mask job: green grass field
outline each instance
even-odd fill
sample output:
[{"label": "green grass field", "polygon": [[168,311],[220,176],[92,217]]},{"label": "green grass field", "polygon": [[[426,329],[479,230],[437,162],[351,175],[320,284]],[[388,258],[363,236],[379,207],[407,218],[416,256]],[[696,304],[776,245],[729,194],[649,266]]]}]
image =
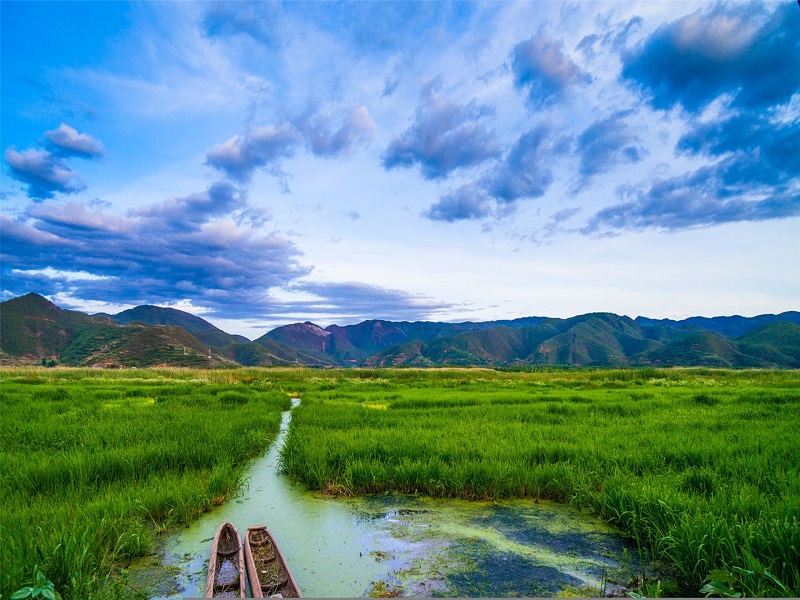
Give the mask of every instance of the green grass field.
[{"label": "green grass field", "polygon": [[285,471],[313,489],[350,494],[393,491],[441,496],[496,499],[515,497],[547,498],[588,508],[629,532],[649,551],[673,566],[687,593],[697,593],[710,571],[721,568],[734,573],[730,587],[747,595],[797,595],[800,591],[800,372],[778,372],[648,369],[619,371],[576,370],[535,373],[503,373],[475,370],[348,372],[317,381],[316,389],[307,390],[294,416],[282,459]]},{"label": "green grass field", "polygon": [[289,396],[243,372],[159,370],[121,371],[0,369],[0,409],[2,413],[0,509],[0,593],[5,599],[33,577],[34,568],[39,568],[65,598],[116,598],[128,595],[123,578],[113,576],[128,559],[149,552],[154,528],[190,521],[231,496],[242,483],[246,461],[264,450],[278,431],[281,412],[290,406]]},{"label": "green grass field", "polygon": [[104,371],[57,369],[4,369],[0,371],[0,410],[2,414],[0,537],[0,593],[6,599],[39,569],[66,598],[120,598],[129,592],[118,572],[128,558],[148,552],[154,532],[169,524],[186,523],[231,496],[242,483],[247,461],[262,452],[274,437],[290,396],[300,396],[281,461],[286,471],[313,489],[349,494],[392,491],[467,498],[548,498],[590,509],[629,532],[647,550],[671,565],[687,593],[696,593],[714,568],[729,571],[731,589],[752,596],[798,596],[800,592],[800,371],[655,370],[556,370],[532,371],[379,369],[375,370],[249,369],[210,371],[171,369]]}]

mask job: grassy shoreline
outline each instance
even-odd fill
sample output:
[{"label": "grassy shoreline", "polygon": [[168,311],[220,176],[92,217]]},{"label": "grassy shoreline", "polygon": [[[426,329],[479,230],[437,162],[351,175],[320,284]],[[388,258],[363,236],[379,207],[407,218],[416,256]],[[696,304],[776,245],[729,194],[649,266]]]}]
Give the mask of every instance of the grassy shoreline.
[{"label": "grassy shoreline", "polygon": [[146,554],[152,546],[152,527],[189,523],[207,510],[226,501],[241,485],[247,461],[262,452],[274,438],[279,428],[281,411],[289,408],[289,395],[260,385],[243,374],[165,370],[110,372],[85,370],[1,369],[0,405],[3,416],[0,463],[3,504],[0,508],[0,562],[0,593],[6,598],[32,578],[34,568],[40,569],[65,598],[117,598],[127,596],[123,580],[111,574],[118,561]]},{"label": "grassy shoreline", "polygon": [[[753,596],[798,595],[800,578],[800,372],[643,369],[639,370],[584,370],[502,373],[463,371],[414,372],[398,370],[330,380],[303,394],[303,403],[296,409],[282,459],[286,472],[313,489],[352,494],[392,491],[461,498],[492,499],[519,497],[551,499],[589,509],[628,532],[657,557],[668,561],[696,593],[714,568],[735,572],[737,591]],[[784,583],[788,592],[758,573],[764,569]],[[737,573],[736,568],[753,571],[753,575]]]},{"label": "grassy shoreline", "polygon": [[[466,498],[543,498],[585,507],[627,531],[658,558],[668,561],[696,591],[712,569],[734,570],[736,591],[752,596],[799,595],[800,578],[800,372],[697,369],[539,369],[502,371],[487,369],[376,369],[326,370],[285,368],[220,370],[162,369],[103,371],[85,369],[0,368],[1,445],[0,592],[7,598],[39,568],[66,598],[122,598],[129,592],[112,570],[121,560],[146,553],[152,542],[151,528],[186,523],[228,498],[239,488],[248,460],[262,452],[274,438],[290,396],[300,396],[281,461],[287,472],[313,489],[352,494],[393,491]],[[758,571],[764,568],[789,588],[785,592]],[[754,574],[735,572],[737,566]]]}]

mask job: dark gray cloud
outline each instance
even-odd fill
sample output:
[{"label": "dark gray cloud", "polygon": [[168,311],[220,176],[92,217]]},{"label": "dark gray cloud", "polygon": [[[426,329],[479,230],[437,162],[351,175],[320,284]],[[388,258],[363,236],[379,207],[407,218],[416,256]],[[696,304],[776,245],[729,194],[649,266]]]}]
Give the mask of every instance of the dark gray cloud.
[{"label": "dark gray cloud", "polygon": [[794,3],[787,2],[770,5],[753,2],[738,5],[718,4],[664,25],[635,47],[622,52],[622,76],[647,92],[654,107],[666,110],[678,104],[690,111],[697,111],[722,94],[732,94],[734,107],[758,109],[786,102],[800,90],[800,70],[797,65],[797,58],[800,54],[800,17]]},{"label": "dark gray cloud", "polygon": [[88,159],[99,158],[105,154],[105,149],[103,145],[100,141],[85,133],[79,133],[73,128],[63,123],[56,129],[45,132],[45,137],[49,144],[50,148],[54,153],[64,157],[74,157]]},{"label": "dark gray cloud", "polygon": [[70,169],[63,159],[46,150],[40,149],[29,149],[19,152],[12,146],[6,149],[4,156],[5,161],[8,166],[11,177],[27,186],[27,193],[30,198],[39,199],[46,199],[53,198],[56,193],[71,194],[85,190],[87,186],[76,172]]},{"label": "dark gray cloud", "polygon": [[246,198],[228,183],[217,183],[204,192],[146,207],[122,216],[82,202],[60,204],[49,201],[30,206],[26,213],[16,218],[2,216],[2,266],[4,287],[15,293],[30,291],[30,277],[42,278],[34,272],[49,268],[59,272],[82,272],[90,274],[90,278],[55,278],[49,286],[77,297],[117,303],[163,303],[185,298],[198,306],[204,306],[230,317],[262,314],[270,308],[269,289],[287,285],[311,271],[299,263],[300,253],[293,243],[274,233],[264,232],[262,218],[260,227],[254,227],[247,214]]},{"label": "dark gray cloud", "polygon": [[530,103],[533,108],[540,108],[548,105],[563,97],[566,91],[570,86],[589,83],[591,78],[578,67],[564,51],[563,41],[553,39],[541,29],[529,39],[517,44],[512,52],[512,68],[516,86],[522,89],[527,89]]},{"label": "dark gray cloud", "polygon": [[239,1],[233,2],[220,0],[209,3],[201,24],[205,35],[210,38],[221,38],[242,35],[248,36],[255,41],[270,47],[275,47],[279,45],[279,38],[276,25],[282,11],[280,2],[267,0],[251,1]]},{"label": "dark gray cloud", "polygon": [[502,159],[475,181],[465,184],[453,192],[444,195],[422,215],[428,219],[451,222],[467,219],[480,219],[496,213],[503,214],[513,209],[513,205],[517,200],[542,197],[553,182],[552,164],[554,160],[566,152],[568,147],[564,139],[553,137],[549,126],[539,126],[520,136]]},{"label": "dark gray cloud", "polygon": [[593,176],[608,171],[614,166],[621,163],[633,163],[641,161],[649,152],[641,145],[638,135],[628,124],[625,119],[631,115],[631,111],[622,111],[596,121],[577,137],[577,147],[580,157],[578,189],[585,187]]},{"label": "dark gray cloud", "polygon": [[473,167],[499,155],[501,151],[500,143],[494,131],[484,126],[482,120],[492,111],[488,107],[480,105],[474,100],[464,106],[450,102],[439,93],[441,81],[437,80],[424,86],[413,125],[401,135],[390,143],[382,157],[383,166],[387,169],[419,165],[422,175],[428,179],[437,179],[446,177],[456,169]]}]

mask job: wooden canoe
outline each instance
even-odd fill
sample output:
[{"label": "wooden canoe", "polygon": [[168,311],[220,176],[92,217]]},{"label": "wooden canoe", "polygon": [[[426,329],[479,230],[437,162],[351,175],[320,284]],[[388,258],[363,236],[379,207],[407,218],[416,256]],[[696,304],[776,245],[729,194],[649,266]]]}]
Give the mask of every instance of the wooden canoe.
[{"label": "wooden canoe", "polygon": [[269,530],[263,525],[248,528],[244,543],[247,572],[253,598],[277,597],[290,598],[302,598],[302,594],[289,569],[285,559]]},{"label": "wooden canoe", "polygon": [[231,523],[223,522],[216,533],[212,545],[210,556],[205,594],[205,598],[222,597],[245,597],[246,584],[244,574],[244,563],[243,548],[240,536],[237,530]]}]

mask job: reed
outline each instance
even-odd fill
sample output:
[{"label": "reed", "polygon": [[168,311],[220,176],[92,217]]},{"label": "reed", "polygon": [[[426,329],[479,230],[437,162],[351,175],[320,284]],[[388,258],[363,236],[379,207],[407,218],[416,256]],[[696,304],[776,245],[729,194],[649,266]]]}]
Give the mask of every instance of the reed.
[{"label": "reed", "polygon": [[0,595],[9,597],[39,568],[65,598],[125,598],[130,592],[115,575],[126,560],[147,553],[151,547],[154,527],[189,522],[232,496],[241,485],[247,460],[263,452],[278,431],[281,411],[290,408],[289,395],[265,385],[249,371],[230,373],[162,369],[113,372],[81,370],[0,370],[0,409],[4,418],[0,444],[0,488],[3,500],[0,510]]},{"label": "reed", "polygon": [[747,595],[799,595],[800,576],[800,372],[641,369],[637,370],[435,371],[388,370],[368,373],[373,382],[343,373],[307,390],[295,413],[282,457],[283,469],[313,489],[359,494],[389,491],[477,499],[524,497],[553,499],[591,510],[626,530],[656,556],[669,562],[687,586],[683,592],[697,592],[712,569],[767,570],[789,589],[786,593],[765,578],[742,576],[739,591]]}]

